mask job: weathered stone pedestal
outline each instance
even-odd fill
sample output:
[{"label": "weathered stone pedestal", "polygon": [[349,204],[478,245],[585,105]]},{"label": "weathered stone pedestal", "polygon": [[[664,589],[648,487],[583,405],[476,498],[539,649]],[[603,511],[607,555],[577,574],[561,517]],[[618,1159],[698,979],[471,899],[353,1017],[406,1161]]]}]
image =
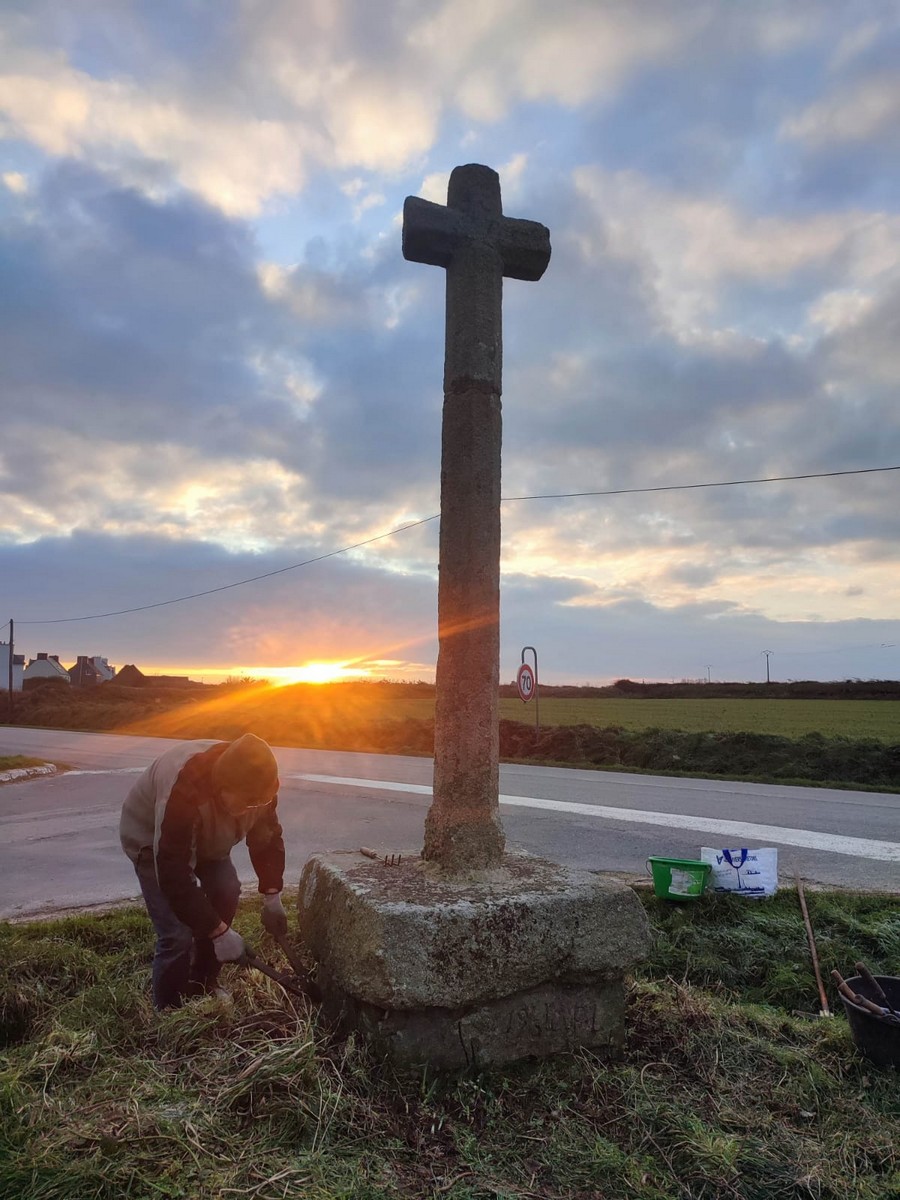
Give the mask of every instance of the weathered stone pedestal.
[{"label": "weathered stone pedestal", "polygon": [[399,1067],[426,1065],[445,1069],[507,1062],[586,1046],[617,1057],[624,1041],[624,974],[647,953],[650,938],[647,918],[632,889],[592,873],[561,867],[539,858],[506,854],[500,867],[450,877],[413,853],[393,867],[349,851],[318,855],[307,862],[300,880],[298,908],[305,941],[317,963],[326,1012],[346,1029],[357,1029]]}]

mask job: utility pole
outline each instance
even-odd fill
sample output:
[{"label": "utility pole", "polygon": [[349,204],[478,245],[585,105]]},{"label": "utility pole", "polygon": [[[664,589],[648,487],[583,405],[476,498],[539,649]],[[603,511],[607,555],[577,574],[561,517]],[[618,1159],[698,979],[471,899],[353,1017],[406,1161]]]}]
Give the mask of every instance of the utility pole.
[{"label": "utility pole", "polygon": [[711,674],[710,676],[711,669],[711,665],[707,665],[706,667],[707,673],[707,682],[711,684]]},{"label": "utility pole", "polygon": [[766,658],[766,683],[770,685],[769,657],[773,652],[770,650],[765,650],[761,652]]},{"label": "utility pole", "polygon": [[14,622],[11,617],[9,621],[8,674],[8,723],[12,725],[14,714],[13,685],[14,634]]}]

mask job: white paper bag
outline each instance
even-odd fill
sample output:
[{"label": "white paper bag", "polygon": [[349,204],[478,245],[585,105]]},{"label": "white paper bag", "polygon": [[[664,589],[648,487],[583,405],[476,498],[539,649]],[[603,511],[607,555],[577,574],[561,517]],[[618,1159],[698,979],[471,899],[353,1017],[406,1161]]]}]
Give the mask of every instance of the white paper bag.
[{"label": "white paper bag", "polygon": [[717,849],[701,847],[701,861],[710,863],[712,867],[708,890],[720,893],[736,893],[750,897],[762,897],[774,895],[777,890],[777,848],[746,849]]}]

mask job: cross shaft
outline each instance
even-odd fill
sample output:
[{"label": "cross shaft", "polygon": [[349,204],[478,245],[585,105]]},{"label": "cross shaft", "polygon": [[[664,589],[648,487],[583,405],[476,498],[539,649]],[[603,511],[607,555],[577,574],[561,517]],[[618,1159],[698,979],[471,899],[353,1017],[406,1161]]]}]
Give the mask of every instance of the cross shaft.
[{"label": "cross shaft", "polygon": [[446,336],[442,438],[440,553],[438,606],[439,650],[436,678],[434,798],[426,819],[424,857],[453,872],[498,865],[503,855],[504,837],[499,817],[499,756],[498,733],[502,338],[502,277],[539,280],[550,259],[549,232],[542,224],[503,216],[498,174],[484,165],[457,166],[450,176],[447,207],[409,196],[404,205],[403,252],[406,259],[446,268]]}]

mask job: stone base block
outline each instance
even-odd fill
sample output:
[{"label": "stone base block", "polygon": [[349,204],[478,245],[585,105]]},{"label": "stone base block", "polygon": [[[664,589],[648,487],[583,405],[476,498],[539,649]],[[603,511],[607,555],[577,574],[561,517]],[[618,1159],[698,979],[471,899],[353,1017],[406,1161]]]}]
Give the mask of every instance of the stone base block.
[{"label": "stone base block", "polygon": [[525,855],[507,855],[499,869],[449,877],[415,855],[404,854],[399,867],[371,861],[354,852],[338,852],[311,858],[301,876],[298,906],[305,942],[316,961],[326,1011],[346,1029],[358,1029],[399,1066],[461,1067],[506,1062],[585,1046],[618,1055],[624,1039],[624,973],[647,953],[650,926],[635,894],[623,884]]},{"label": "stone base block", "polygon": [[468,1009],[384,1010],[328,988],[324,1008],[341,1029],[358,1031],[398,1067],[427,1065],[437,1069],[454,1069],[506,1063],[529,1057],[540,1057],[588,1046],[611,1059],[621,1056],[624,1033],[624,987],[621,980],[588,986],[547,985]]}]

